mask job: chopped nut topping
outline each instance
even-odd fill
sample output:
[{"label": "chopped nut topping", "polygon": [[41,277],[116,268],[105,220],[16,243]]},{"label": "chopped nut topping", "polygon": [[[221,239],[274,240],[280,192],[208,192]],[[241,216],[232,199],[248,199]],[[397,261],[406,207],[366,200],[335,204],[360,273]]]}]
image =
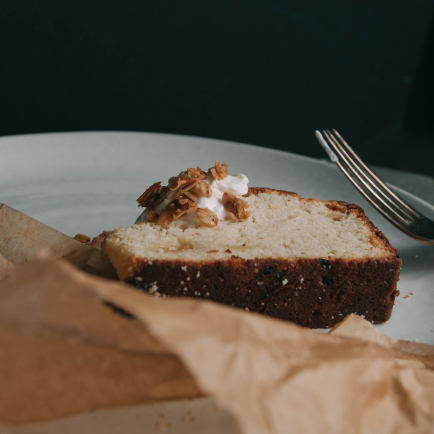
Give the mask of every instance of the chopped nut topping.
[{"label": "chopped nut topping", "polygon": [[[146,221],[162,225],[166,225],[176,220],[183,215],[191,212],[196,208],[196,214],[198,218],[205,226],[214,227],[218,225],[218,217],[214,212],[207,208],[197,209],[197,204],[201,196],[208,198],[213,197],[213,192],[211,187],[205,180],[208,174],[198,167],[196,168],[189,168],[176,177],[171,177],[168,181],[168,185],[162,187],[160,182],[155,183],[144,192],[137,200],[140,206],[145,207]],[[248,203],[232,194],[224,193],[223,198],[223,204],[225,209],[229,211],[240,221],[245,221],[252,214],[244,209],[248,208]],[[217,160],[215,160],[215,166],[209,169],[209,173],[217,180],[224,180],[229,174],[227,170],[229,164],[222,164]],[[159,215],[156,209],[163,201],[164,206]],[[171,203],[165,205],[169,200],[167,198],[170,192],[175,192],[169,196]],[[157,208],[160,210],[163,206]]]},{"label": "chopped nut topping", "polygon": [[81,243],[85,243],[85,244],[91,241],[91,238],[88,236],[84,234],[76,234],[74,238]]},{"label": "chopped nut topping", "polygon": [[146,190],[145,191],[137,200],[139,204],[139,206],[141,206],[145,207],[149,198],[156,194],[161,186],[161,182],[156,182]]},{"label": "chopped nut topping", "polygon": [[175,200],[164,208],[157,219],[156,223],[162,225],[166,225],[177,219],[187,212],[192,208],[196,206],[195,202],[187,199],[187,203],[181,204],[179,200]]},{"label": "chopped nut topping", "polygon": [[178,177],[171,177],[168,181],[168,186],[171,191],[177,190],[181,185],[181,179]]},{"label": "chopped nut topping", "polygon": [[101,234],[96,237],[95,236],[89,244],[91,246],[100,249],[102,242],[114,231],[103,231]]},{"label": "chopped nut topping", "polygon": [[212,189],[210,185],[205,181],[202,181],[199,185],[199,187],[203,195],[207,198],[213,197],[212,196]]},{"label": "chopped nut topping", "polygon": [[195,193],[188,191],[186,192],[184,192],[184,194],[186,197],[194,202],[197,202],[198,198],[198,197]]},{"label": "chopped nut topping", "polygon": [[153,209],[165,199],[170,192],[169,188],[165,186],[161,188],[161,182],[157,182],[147,189],[137,200],[139,206],[144,207],[149,209]]},{"label": "chopped nut topping", "polygon": [[228,164],[222,164],[217,160],[215,160],[215,166],[209,169],[209,170],[214,178],[218,180],[222,180],[228,176],[230,175],[227,171]]},{"label": "chopped nut topping", "polygon": [[178,178],[174,177],[176,178],[171,178],[169,181],[169,186],[168,186],[171,191],[175,191],[182,187],[182,186],[186,185],[195,181],[195,179],[193,178],[188,178],[188,179],[180,177]]},{"label": "chopped nut topping", "polygon": [[246,221],[251,214],[252,213],[245,210],[245,208],[248,208],[249,206],[248,202],[244,201],[244,200],[237,197],[233,194],[225,192],[222,197],[223,205],[225,209],[233,214],[239,221]]},{"label": "chopped nut topping", "polygon": [[232,254],[232,251],[229,249],[228,249],[224,252],[231,254]]},{"label": "chopped nut topping", "polygon": [[158,218],[158,213],[154,211],[155,212],[151,212],[147,214],[146,213],[146,217],[149,222],[157,222]]},{"label": "chopped nut topping", "polygon": [[195,179],[190,179],[188,183],[183,187],[179,189],[178,193],[176,194],[176,198],[178,199],[187,192],[191,190],[203,181]]},{"label": "chopped nut topping", "polygon": [[196,168],[191,168],[187,169],[186,175],[190,177],[196,178],[202,180],[206,178],[207,175],[208,174],[198,167],[195,169]]},{"label": "chopped nut topping", "polygon": [[207,208],[197,208],[197,216],[198,218],[205,226],[210,227],[214,227],[218,225],[218,218],[216,214],[212,211]]},{"label": "chopped nut topping", "polygon": [[202,170],[199,167],[195,168],[190,168],[186,170],[188,171],[182,173],[179,177],[173,177],[169,179],[169,189],[172,191],[178,190],[181,187],[185,185],[190,184],[197,181],[201,181],[206,178],[207,174]]}]

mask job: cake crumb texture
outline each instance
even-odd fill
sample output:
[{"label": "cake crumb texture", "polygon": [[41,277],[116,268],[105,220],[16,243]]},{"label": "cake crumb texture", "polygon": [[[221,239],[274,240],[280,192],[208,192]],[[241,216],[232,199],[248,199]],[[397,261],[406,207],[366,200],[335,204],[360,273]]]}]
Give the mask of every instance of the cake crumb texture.
[{"label": "cake crumb texture", "polygon": [[128,228],[119,228],[107,237],[103,244],[103,250],[115,267],[120,279],[147,291],[158,283],[158,293],[170,296],[200,297],[288,320],[313,328],[332,327],[349,313],[356,313],[371,321],[382,322],[389,319],[393,307],[401,260],[384,235],[368,220],[360,207],[342,202],[305,199],[294,193],[261,188],[250,188],[248,194],[241,198],[247,202],[252,215],[242,223],[233,218],[220,221],[217,227],[184,226],[173,223],[163,226],[152,223],[138,224]]}]

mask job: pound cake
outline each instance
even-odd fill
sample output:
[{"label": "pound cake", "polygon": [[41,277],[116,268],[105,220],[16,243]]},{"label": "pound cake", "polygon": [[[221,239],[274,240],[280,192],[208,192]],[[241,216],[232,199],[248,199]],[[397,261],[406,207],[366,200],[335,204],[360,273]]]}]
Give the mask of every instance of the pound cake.
[{"label": "pound cake", "polygon": [[372,322],[386,322],[392,313],[401,264],[401,260],[384,235],[374,226],[357,205],[340,202],[303,198],[295,193],[265,188],[247,188],[247,177],[240,175],[229,176],[226,166],[217,162],[207,173],[197,167],[170,178],[167,187],[155,182],[138,200],[139,205],[147,208],[132,227],[115,229],[102,243],[102,255],[113,264],[121,280],[157,296],[195,297],[206,299],[287,320],[312,328],[331,328],[352,312]]}]

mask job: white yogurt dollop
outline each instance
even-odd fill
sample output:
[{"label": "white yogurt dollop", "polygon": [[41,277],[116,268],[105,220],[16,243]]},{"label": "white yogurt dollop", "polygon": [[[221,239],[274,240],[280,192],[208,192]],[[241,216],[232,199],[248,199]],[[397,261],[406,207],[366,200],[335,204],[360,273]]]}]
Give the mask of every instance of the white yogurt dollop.
[{"label": "white yogurt dollop", "polygon": [[[201,195],[197,203],[197,208],[208,208],[216,214],[219,220],[229,218],[233,215],[225,209],[222,202],[222,197],[225,192],[237,195],[245,195],[248,191],[248,178],[243,174],[228,175],[227,177],[222,180],[213,179],[213,175],[209,174],[205,180],[211,186],[212,192],[212,197],[207,198]],[[196,212],[192,212],[183,216],[171,223],[177,225],[188,225],[201,226],[203,225],[196,216]],[[154,210],[159,213],[171,202],[175,199],[176,191],[170,193],[164,201]],[[150,211],[146,209],[137,219],[135,223],[138,223],[142,221],[147,221],[146,214],[150,212]]]}]

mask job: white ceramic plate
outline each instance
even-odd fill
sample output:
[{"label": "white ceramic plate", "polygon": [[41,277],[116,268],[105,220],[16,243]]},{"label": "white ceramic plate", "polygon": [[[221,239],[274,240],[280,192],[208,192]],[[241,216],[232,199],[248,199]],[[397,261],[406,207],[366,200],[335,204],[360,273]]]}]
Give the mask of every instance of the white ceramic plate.
[{"label": "white ceramic plate", "polygon": [[[154,181],[164,181],[186,167],[197,165],[208,168],[216,158],[230,164],[230,173],[245,173],[250,179],[250,186],[263,186],[294,191],[305,197],[341,200],[358,204],[387,237],[403,258],[403,266],[398,287],[401,293],[390,320],[386,323],[376,326],[383,332],[395,338],[411,340],[434,344],[434,246],[419,243],[407,237],[392,226],[365,201],[337,168],[328,163],[284,152],[235,143],[183,136],[137,133],[67,133],[5,137],[0,139],[0,201],[21,211],[71,236],[81,232],[95,237],[102,230],[131,225],[140,212],[134,200]],[[397,189],[399,194],[427,216],[434,219],[434,207],[402,190]]]}]

